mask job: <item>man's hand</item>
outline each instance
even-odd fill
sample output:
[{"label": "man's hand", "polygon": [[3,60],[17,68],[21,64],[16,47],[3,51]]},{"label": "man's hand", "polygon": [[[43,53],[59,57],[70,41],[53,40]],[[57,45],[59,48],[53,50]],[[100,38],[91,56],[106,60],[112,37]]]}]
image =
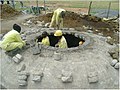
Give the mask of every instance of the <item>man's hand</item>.
[{"label": "man's hand", "polygon": [[58,43],[57,45],[56,43],[55,47],[59,47]]}]

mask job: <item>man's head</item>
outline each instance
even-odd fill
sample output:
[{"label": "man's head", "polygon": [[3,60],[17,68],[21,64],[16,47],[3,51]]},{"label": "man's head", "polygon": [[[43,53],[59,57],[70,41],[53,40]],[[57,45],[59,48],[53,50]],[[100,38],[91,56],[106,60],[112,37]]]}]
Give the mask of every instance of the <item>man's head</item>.
[{"label": "man's head", "polygon": [[62,11],[60,15],[61,15],[62,18],[66,17],[65,16],[65,11]]},{"label": "man's head", "polygon": [[21,27],[19,25],[15,24],[13,25],[13,29],[20,33],[21,31]]},{"label": "man's head", "polygon": [[47,35],[48,37],[48,34],[45,30],[42,34],[42,36],[44,39]]}]

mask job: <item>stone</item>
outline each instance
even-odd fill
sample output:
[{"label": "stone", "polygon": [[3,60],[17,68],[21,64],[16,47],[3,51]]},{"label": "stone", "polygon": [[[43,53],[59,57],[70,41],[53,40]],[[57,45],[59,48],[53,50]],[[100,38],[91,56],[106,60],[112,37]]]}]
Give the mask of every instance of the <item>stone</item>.
[{"label": "stone", "polygon": [[108,36],[107,39],[107,41],[106,42],[111,45],[115,44],[114,43],[114,42],[113,38],[112,38]]},{"label": "stone", "polygon": [[88,80],[90,84],[93,83],[99,82],[98,81],[98,73],[96,72],[89,72],[88,75]]},{"label": "stone", "polygon": [[49,28],[50,23],[46,23],[45,26],[47,28]]},{"label": "stone", "polygon": [[98,35],[103,36],[103,33],[98,33]]},{"label": "stone", "polygon": [[118,63],[115,63],[117,64],[113,67],[116,69],[119,69],[120,65],[119,61]]},{"label": "stone", "polygon": [[63,83],[71,83],[73,81],[73,77],[71,76],[67,77],[62,77],[61,79]]},{"label": "stone", "polygon": [[93,33],[93,31],[91,30],[86,31],[89,33]]},{"label": "stone", "polygon": [[62,28],[62,30],[69,30],[69,28]]},{"label": "stone", "polygon": [[19,75],[18,78],[20,80],[27,80],[27,76],[25,75]]},{"label": "stone", "polygon": [[110,49],[108,52],[111,56],[117,52],[119,52],[119,48],[117,47]]},{"label": "stone", "polygon": [[69,28],[69,30],[74,31],[76,29],[74,28]]},{"label": "stone", "polygon": [[18,80],[19,86],[27,86],[27,81],[23,80]]},{"label": "stone", "polygon": [[58,60],[57,61],[61,60],[61,54],[62,53],[54,52],[54,60]]},{"label": "stone", "polygon": [[25,70],[26,66],[25,64],[22,64],[18,69],[17,71],[20,72]]},{"label": "stone", "polygon": [[118,62],[115,58],[113,61],[112,59],[111,65],[114,66],[116,66],[114,65]]},{"label": "stone", "polygon": [[113,59],[119,59],[119,53],[117,52],[115,52],[112,56]]},{"label": "stone", "polygon": [[23,55],[17,54],[16,57],[17,58],[21,61],[24,59],[22,56]]},{"label": "stone", "polygon": [[54,28],[49,28],[49,30],[54,30]]}]

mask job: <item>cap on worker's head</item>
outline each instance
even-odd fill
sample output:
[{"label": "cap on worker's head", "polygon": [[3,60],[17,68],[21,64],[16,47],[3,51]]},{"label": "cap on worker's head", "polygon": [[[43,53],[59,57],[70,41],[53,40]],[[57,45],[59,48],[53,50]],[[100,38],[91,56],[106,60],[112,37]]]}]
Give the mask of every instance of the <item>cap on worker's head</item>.
[{"label": "cap on worker's head", "polygon": [[49,34],[45,31],[41,34],[43,35],[47,35]]},{"label": "cap on worker's head", "polygon": [[21,31],[21,27],[19,25],[15,24],[13,25],[13,29],[20,33]]},{"label": "cap on worker's head", "polygon": [[62,31],[61,30],[57,30],[54,34],[54,36],[62,36]]}]

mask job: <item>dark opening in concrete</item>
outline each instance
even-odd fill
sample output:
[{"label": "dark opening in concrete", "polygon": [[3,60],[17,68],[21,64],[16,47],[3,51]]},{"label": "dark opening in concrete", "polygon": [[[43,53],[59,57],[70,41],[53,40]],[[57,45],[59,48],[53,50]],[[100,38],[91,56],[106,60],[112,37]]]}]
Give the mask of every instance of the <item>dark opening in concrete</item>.
[{"label": "dark opening in concrete", "polygon": [[[80,38],[73,36],[75,35],[69,34],[63,34],[63,35],[65,38],[67,42],[68,46],[68,48],[75,47],[79,46],[79,42],[81,41],[85,42],[86,41],[82,39],[84,38]],[[51,35],[48,35],[50,42],[50,46],[56,47],[55,46],[58,42],[57,36],[56,38],[52,32]],[[41,42],[42,40],[41,36],[40,38],[39,36],[38,42]]]}]

